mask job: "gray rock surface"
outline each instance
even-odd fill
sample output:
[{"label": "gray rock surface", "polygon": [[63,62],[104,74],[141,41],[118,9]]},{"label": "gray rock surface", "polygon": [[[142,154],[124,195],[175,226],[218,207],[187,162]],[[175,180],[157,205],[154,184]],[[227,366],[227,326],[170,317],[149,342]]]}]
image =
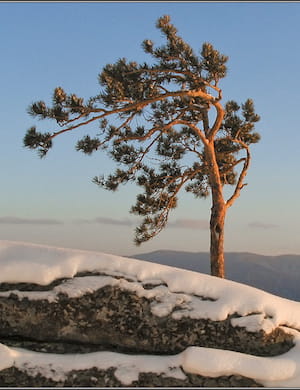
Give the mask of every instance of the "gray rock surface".
[{"label": "gray rock surface", "polygon": [[[194,319],[187,316],[177,319],[172,316],[175,309],[180,309],[180,303],[168,315],[160,316],[154,314],[153,307],[158,304],[156,295],[151,298],[150,292],[158,287],[158,284],[145,284],[137,290],[134,282],[129,280],[122,281],[120,277],[110,277],[110,283],[73,297],[64,292],[64,286],[68,286],[69,280],[62,279],[48,286],[2,284],[0,299],[0,342],[8,346],[19,347],[34,351],[63,354],[68,353],[85,353],[99,351],[111,351],[132,354],[172,355],[183,351],[189,346],[198,346],[230,350],[260,356],[274,356],[288,351],[293,345],[293,337],[279,328],[268,334],[262,332],[249,332],[245,328],[232,326],[231,319],[239,315],[234,314],[222,321],[213,321],[206,318]],[[103,371],[96,368],[71,372],[63,382],[57,382],[40,374],[33,376],[15,367],[11,367],[0,371],[0,386],[119,386],[123,386],[115,376],[113,368]],[[258,386],[252,379],[235,376],[212,378],[207,378],[197,375],[186,374],[186,380],[165,377],[154,373],[140,373],[139,379],[130,386],[197,386],[201,387]],[[98,275],[99,280],[108,277],[104,275]],[[91,276],[87,274],[79,277],[84,278]],[[206,296],[197,299],[207,300]]]},{"label": "gray rock surface", "polygon": [[[120,387],[124,386],[116,377],[114,374],[115,369],[111,368],[107,370],[100,370],[93,368],[86,370],[79,370],[70,372],[66,380],[60,382],[54,381],[41,375],[32,376],[25,372],[12,367],[8,369],[0,371],[0,380],[1,386],[13,387],[14,386],[23,387],[27,386],[34,387],[43,387],[47,386],[56,387]],[[220,387],[260,387],[261,385],[249,378],[234,375],[230,376],[223,376],[215,378],[209,378],[198,375],[186,374],[187,378],[184,380],[164,376],[153,373],[141,373],[138,380],[131,383],[130,387]]]}]

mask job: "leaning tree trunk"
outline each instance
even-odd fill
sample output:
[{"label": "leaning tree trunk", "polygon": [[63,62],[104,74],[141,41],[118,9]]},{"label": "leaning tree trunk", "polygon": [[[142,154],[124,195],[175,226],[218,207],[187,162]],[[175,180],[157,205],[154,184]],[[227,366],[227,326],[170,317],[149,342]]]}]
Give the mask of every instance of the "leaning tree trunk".
[{"label": "leaning tree trunk", "polygon": [[210,225],[210,233],[211,237],[210,246],[210,255],[211,271],[211,275],[223,278],[225,277],[224,256],[224,230],[225,220],[226,208],[224,204],[217,203],[212,206]]},{"label": "leaning tree trunk", "polygon": [[205,145],[206,157],[210,168],[209,173],[209,181],[211,189],[212,203],[210,225],[210,231],[211,235],[210,248],[211,275],[223,278],[225,277],[224,262],[224,230],[226,210],[226,204],[223,197],[223,189],[214,146],[214,141],[213,139]]}]

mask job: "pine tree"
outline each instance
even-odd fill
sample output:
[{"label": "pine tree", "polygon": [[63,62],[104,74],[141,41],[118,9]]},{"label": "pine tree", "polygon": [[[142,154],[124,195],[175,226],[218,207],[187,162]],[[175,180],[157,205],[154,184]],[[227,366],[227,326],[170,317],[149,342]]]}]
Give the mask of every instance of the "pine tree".
[{"label": "pine tree", "polygon": [[[66,132],[71,132],[78,128],[99,120],[100,133],[93,136],[87,135],[76,143],[76,149],[88,155],[98,150],[105,151],[118,165],[117,170],[106,178],[102,176],[94,178],[95,183],[108,190],[116,191],[121,183],[135,182],[142,190],[130,212],[144,217],[142,223],[136,228],[135,243],[140,244],[154,237],[166,226],[170,211],[176,207],[179,193],[183,188],[198,198],[211,197],[212,202],[210,223],[211,243],[210,247],[211,263],[211,275],[224,277],[224,223],[227,210],[240,195],[251,159],[250,145],[259,141],[260,137],[254,130],[254,125],[260,119],[254,110],[254,105],[251,99],[240,105],[232,100],[221,106],[222,92],[219,83],[226,75],[228,57],[220,53],[209,43],[203,43],[199,57],[193,50],[177,33],[177,29],[171,24],[169,15],[159,18],[156,25],[165,37],[166,43],[158,48],[148,39],[143,41],[142,48],[152,59],[151,63],[138,63],[121,58],[113,64],[106,64],[99,75],[100,93],[86,101],[73,94],[67,94],[60,86],[54,89],[52,106],[48,106],[42,101],[34,102],[29,109],[29,114],[40,119],[54,119],[58,127],[54,132],[41,133],[31,126],[24,138],[24,145],[31,149],[37,149],[42,158],[53,145],[53,139]],[[225,185],[233,186],[232,195],[227,199],[223,198]]]}]

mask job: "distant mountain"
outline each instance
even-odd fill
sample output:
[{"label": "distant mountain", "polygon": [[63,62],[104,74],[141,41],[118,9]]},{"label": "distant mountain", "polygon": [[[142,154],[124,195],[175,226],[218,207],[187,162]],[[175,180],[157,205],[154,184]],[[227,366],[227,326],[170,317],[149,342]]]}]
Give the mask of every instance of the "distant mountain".
[{"label": "distant mountain", "polygon": [[[225,254],[225,264],[226,278],[258,288],[279,296],[293,300],[300,301],[300,255],[265,256],[249,253],[230,252]],[[210,267],[209,254],[202,252],[199,253],[162,250],[148,253],[138,254],[130,257],[189,270],[203,273],[210,274]]]}]

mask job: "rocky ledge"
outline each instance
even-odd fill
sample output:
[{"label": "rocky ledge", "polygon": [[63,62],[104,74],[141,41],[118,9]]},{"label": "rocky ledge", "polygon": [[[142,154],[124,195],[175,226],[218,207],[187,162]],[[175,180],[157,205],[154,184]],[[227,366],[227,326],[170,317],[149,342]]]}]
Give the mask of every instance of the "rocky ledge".
[{"label": "rocky ledge", "polygon": [[[74,256],[73,252],[59,252],[60,257],[54,264],[49,261],[49,250],[41,251],[40,246],[37,253],[48,258],[48,263],[43,267],[39,282],[29,282],[34,276],[25,272],[26,261],[22,263],[24,274],[18,263],[15,268],[19,273],[9,274],[14,266],[4,268],[0,292],[0,386],[11,387],[125,387],[256,387],[298,384],[297,370],[300,341],[299,303],[282,299],[244,285],[204,275],[131,259],[119,258],[107,255],[86,255]],[[22,255],[26,255],[26,247],[22,247]],[[28,257],[34,253],[31,247]]]},{"label": "rocky ledge", "polygon": [[[258,356],[276,356],[288,351],[293,345],[293,336],[277,327],[268,333],[262,330],[252,332],[241,326],[236,326],[235,322],[242,317],[236,313],[229,315],[226,319],[217,321],[207,318],[193,318],[193,311],[202,304],[214,305],[215,299],[170,292],[167,286],[156,281],[144,283],[133,281],[120,277],[87,274],[68,279],[61,279],[47,286],[39,286],[35,284],[2,284],[0,296],[0,342],[14,351],[20,348],[46,354],[68,354],[66,358],[71,359],[70,354],[86,354],[109,351],[119,354],[135,354],[168,356],[181,353],[191,346],[222,349]],[[46,375],[44,367],[32,367],[32,363],[23,360],[23,365],[12,366],[0,371],[0,382],[2,386],[120,386],[124,385],[116,373],[117,367],[78,369],[72,369],[64,375]],[[168,377],[166,373],[140,372],[137,378],[126,384],[132,386],[195,386],[203,387],[238,386],[262,386],[252,379],[236,375],[214,377],[207,377],[188,373],[178,366],[175,370],[177,375]],[[251,316],[255,319],[260,313],[250,313],[247,317]],[[38,362],[38,355],[30,355],[35,357]]]}]

